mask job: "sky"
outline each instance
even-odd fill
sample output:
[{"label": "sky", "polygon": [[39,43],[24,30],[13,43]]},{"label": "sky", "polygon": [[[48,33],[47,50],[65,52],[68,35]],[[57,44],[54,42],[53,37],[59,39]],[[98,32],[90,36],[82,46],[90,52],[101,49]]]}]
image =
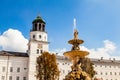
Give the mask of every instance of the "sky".
[{"label": "sky", "polygon": [[81,49],[89,51],[90,53],[89,57],[96,58],[104,57],[105,58],[116,58],[120,60],[120,35],[119,37],[120,31],[120,0],[2,0],[0,3],[0,50],[21,51],[23,52],[26,51],[29,38],[30,29],[32,28],[32,21],[39,15],[41,16],[46,23],[46,30],[48,34],[48,39],[50,43],[49,48],[50,46],[50,51],[54,52],[58,52],[62,56],[63,52],[71,50],[71,46],[67,41],[73,38],[73,19],[76,18],[76,25],[77,29],[79,32],[79,38],[84,40],[84,44],[81,45]]}]

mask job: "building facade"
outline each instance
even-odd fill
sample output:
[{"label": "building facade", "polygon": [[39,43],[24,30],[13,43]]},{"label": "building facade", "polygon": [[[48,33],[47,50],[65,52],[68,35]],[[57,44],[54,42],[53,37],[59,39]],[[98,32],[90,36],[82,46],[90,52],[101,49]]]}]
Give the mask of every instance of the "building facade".
[{"label": "building facade", "polygon": [[[30,37],[28,45],[28,49],[26,53],[17,52],[5,51],[0,51],[0,80],[37,80],[35,76],[36,74],[36,59],[41,53],[45,51],[49,51],[49,43],[47,39],[48,38],[47,33],[45,29],[45,23],[39,15],[32,23],[32,28],[30,32]],[[91,60],[94,64],[94,68],[96,72],[96,73],[95,77],[99,78],[101,80],[120,80],[120,61],[113,59],[115,60],[105,60],[102,58],[100,59],[91,59]],[[64,77],[71,71],[71,67],[72,63],[66,58],[63,56],[56,55],[57,59],[57,63],[60,71],[60,79],[58,80],[63,80]]]}]

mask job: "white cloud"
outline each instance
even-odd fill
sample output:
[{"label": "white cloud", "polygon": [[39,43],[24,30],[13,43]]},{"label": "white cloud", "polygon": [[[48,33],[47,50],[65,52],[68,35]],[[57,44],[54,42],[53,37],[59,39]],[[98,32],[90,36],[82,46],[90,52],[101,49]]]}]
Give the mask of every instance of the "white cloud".
[{"label": "white cloud", "polygon": [[100,48],[95,48],[89,49],[83,46],[81,46],[82,51],[83,50],[87,50],[90,54],[89,55],[90,58],[101,58],[102,57],[106,59],[113,58],[115,58],[120,59],[120,58],[119,58],[116,56],[111,56],[112,53],[113,55],[116,51],[116,47],[117,48],[115,44],[116,43],[111,42],[113,41],[108,40],[104,40],[104,42],[103,40],[104,46]]},{"label": "white cloud", "polygon": [[[84,46],[79,47],[82,49],[80,50],[84,50],[89,52],[89,53],[88,57],[93,58],[99,58],[99,60],[102,56],[104,59],[115,58],[120,60],[120,57],[118,56],[111,56],[112,53],[113,55],[116,51],[116,47],[117,48],[114,42],[113,42],[109,40],[104,40],[103,42],[104,46],[99,48],[92,48],[90,49]],[[56,49],[52,52],[60,53],[58,54],[63,55],[63,53],[67,51],[66,48],[62,48],[64,49]]]},{"label": "white cloud", "polygon": [[0,47],[2,47],[2,50],[17,51],[22,52],[26,52],[27,48],[27,45],[28,41],[22,34],[19,30],[11,29],[9,29],[6,31],[1,35],[0,36]]}]

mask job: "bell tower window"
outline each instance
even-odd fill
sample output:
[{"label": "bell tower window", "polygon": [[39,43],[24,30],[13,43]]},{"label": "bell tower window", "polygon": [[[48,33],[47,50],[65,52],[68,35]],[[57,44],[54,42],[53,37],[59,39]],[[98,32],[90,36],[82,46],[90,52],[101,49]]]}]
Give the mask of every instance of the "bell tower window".
[{"label": "bell tower window", "polygon": [[35,23],[34,30],[37,31],[37,23]]},{"label": "bell tower window", "polygon": [[39,24],[39,31],[41,31],[41,24]]},{"label": "bell tower window", "polygon": [[35,39],[35,35],[33,35],[33,39]]},{"label": "bell tower window", "polygon": [[43,31],[45,31],[45,25],[43,23]]},{"label": "bell tower window", "polygon": [[32,23],[33,25],[32,31],[40,31],[44,32],[45,30],[45,23],[41,17],[40,16],[36,16],[38,17],[34,20],[33,21]]}]

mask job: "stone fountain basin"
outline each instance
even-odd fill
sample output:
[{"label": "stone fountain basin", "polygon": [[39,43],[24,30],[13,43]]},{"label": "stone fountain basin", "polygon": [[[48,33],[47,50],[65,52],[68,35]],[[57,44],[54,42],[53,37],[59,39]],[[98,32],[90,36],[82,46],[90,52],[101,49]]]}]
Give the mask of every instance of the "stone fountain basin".
[{"label": "stone fountain basin", "polygon": [[73,50],[71,51],[66,52],[65,51],[64,56],[70,59],[71,60],[75,59],[77,57],[84,58],[87,54],[88,56],[89,52],[80,50],[81,51],[77,50]]}]

